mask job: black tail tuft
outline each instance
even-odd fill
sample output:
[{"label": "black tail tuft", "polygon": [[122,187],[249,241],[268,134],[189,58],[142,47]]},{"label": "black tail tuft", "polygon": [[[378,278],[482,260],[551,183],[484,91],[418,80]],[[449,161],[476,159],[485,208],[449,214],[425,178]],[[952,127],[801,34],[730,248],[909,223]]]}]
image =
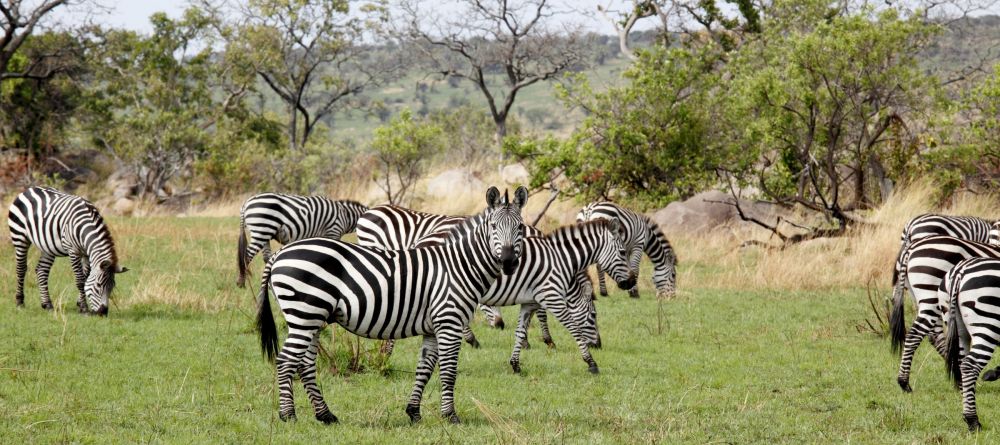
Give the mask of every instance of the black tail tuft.
[{"label": "black tail tuft", "polygon": [[270,264],[266,265],[262,275],[260,292],[258,298],[258,309],[257,313],[256,326],[260,336],[260,340],[262,351],[269,362],[274,363],[278,352],[278,340],[276,327],[273,316],[269,299],[268,286],[268,282],[270,278]]},{"label": "black tail tuft", "polygon": [[951,308],[949,314],[949,318],[946,337],[946,344],[947,352],[945,357],[947,374],[953,381],[956,388],[960,388],[962,375],[960,367],[962,359],[961,348],[959,340],[960,330],[958,324],[964,322],[958,315],[959,309],[957,305],[957,290],[953,288],[951,291],[955,296],[951,296]]},{"label": "black tail tuft", "polygon": [[905,326],[904,301],[904,293],[905,283],[901,280],[894,285],[893,292],[893,302],[889,320],[889,326],[891,341],[891,348],[892,352],[897,354],[901,353],[903,343],[904,343],[906,332]]},{"label": "black tail tuft", "polygon": [[246,253],[248,241],[247,240],[245,222],[242,214],[241,213],[240,228],[240,232],[238,240],[237,262],[239,274],[237,282],[238,287],[243,288],[245,284],[247,269],[247,262]]}]

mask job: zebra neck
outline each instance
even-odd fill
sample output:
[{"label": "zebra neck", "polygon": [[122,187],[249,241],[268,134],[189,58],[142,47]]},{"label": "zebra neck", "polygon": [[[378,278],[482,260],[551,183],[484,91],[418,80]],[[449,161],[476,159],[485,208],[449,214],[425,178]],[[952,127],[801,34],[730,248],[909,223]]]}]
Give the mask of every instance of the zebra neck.
[{"label": "zebra neck", "polygon": [[448,260],[450,272],[464,278],[452,280],[453,285],[457,286],[463,294],[480,299],[493,284],[501,274],[501,266],[490,250],[488,235],[485,232],[484,225],[479,225],[470,236],[465,236],[456,242],[447,244],[441,247],[448,251]]},{"label": "zebra neck", "polygon": [[597,261],[598,254],[600,247],[600,241],[596,234],[591,231],[575,231],[570,233],[565,234],[550,242],[550,247],[554,252],[555,256],[562,259],[561,263],[573,273],[577,272],[586,268]]}]

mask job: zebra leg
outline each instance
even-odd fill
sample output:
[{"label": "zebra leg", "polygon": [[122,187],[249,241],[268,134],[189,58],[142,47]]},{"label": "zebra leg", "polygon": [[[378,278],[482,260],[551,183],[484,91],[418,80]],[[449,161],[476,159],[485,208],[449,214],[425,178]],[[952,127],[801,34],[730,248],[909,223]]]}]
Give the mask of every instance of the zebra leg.
[{"label": "zebra leg", "polygon": [[454,406],[454,390],[457,377],[457,369],[460,349],[462,340],[459,332],[446,331],[438,333],[438,348],[440,356],[440,363],[439,376],[441,383],[441,413],[451,424],[459,424],[460,420],[455,411]]},{"label": "zebra leg", "polygon": [[469,325],[467,325],[463,328],[462,335],[464,340],[468,343],[474,348],[479,349],[481,345],[475,336]]},{"label": "zebra leg", "polygon": [[77,301],[77,305],[79,313],[85,313],[89,311],[85,301],[84,286],[87,275],[84,273],[83,258],[77,254],[71,253],[69,257],[74,275],[76,284],[79,294]]},{"label": "zebra leg", "polygon": [[912,388],[909,384],[909,378],[913,357],[922,340],[933,330],[935,324],[933,319],[929,319],[922,316],[922,312],[918,312],[918,316],[905,338],[897,380],[897,382],[904,392],[912,392]]},{"label": "zebra leg", "polygon": [[[270,246],[270,241],[265,241],[261,247],[260,250],[263,260],[265,263],[269,262],[272,255],[272,252]],[[252,260],[252,256],[250,259]],[[249,259],[248,262],[249,264]]]},{"label": "zebra leg", "polygon": [[978,337],[973,336],[969,352],[964,357],[960,365],[961,375],[961,386],[963,398],[963,415],[970,431],[975,432],[981,430],[981,426],[977,413],[975,393],[976,389],[976,382],[982,369],[987,365],[995,349],[995,345]]},{"label": "zebra leg", "polygon": [[436,337],[432,335],[425,335],[418,360],[416,371],[415,383],[410,396],[409,402],[406,408],[406,412],[412,424],[421,420],[420,409],[420,405],[424,389],[432,374],[437,365],[438,357],[438,346]]},{"label": "zebra leg", "polygon": [[[289,333],[281,350],[276,358],[277,376],[277,381],[279,393],[279,418],[283,421],[296,420],[293,391],[293,377],[300,369],[299,364],[309,348],[316,343],[317,331],[289,328]],[[308,339],[306,343],[302,341]]]},{"label": "zebra leg", "polygon": [[583,359],[588,365],[588,371],[594,374],[599,373],[599,368],[589,351],[589,341],[583,333],[579,322],[571,312],[565,302],[565,298],[555,293],[547,293],[535,299],[541,303],[542,309],[551,312],[554,316],[562,325],[568,329],[577,343]]},{"label": "zebra leg", "polygon": [[481,305],[480,309],[484,314],[489,325],[502,330],[506,327],[501,313],[499,309],[491,306]]},{"label": "zebra leg", "polygon": [[35,269],[36,272],[41,300],[41,307],[47,310],[51,310],[53,307],[48,290],[48,280],[50,271],[55,258],[54,256],[43,252]]},{"label": "zebra leg", "polygon": [[391,355],[394,349],[394,340],[390,339],[383,341],[380,348],[379,353],[387,357]]},{"label": "zebra leg", "polygon": [[531,316],[537,307],[537,304],[523,304],[520,308],[517,328],[515,332],[515,338],[514,347],[509,362],[514,373],[520,374],[521,370],[519,361],[521,348],[528,349],[527,332],[527,328],[530,323]]},{"label": "zebra leg", "polygon": [[598,280],[599,287],[599,291],[600,295],[606,297],[609,295],[608,292],[604,273],[601,267],[598,265],[596,268]]},{"label": "zebra leg", "polygon": [[547,315],[545,310],[538,310],[535,315],[537,316],[542,337],[543,342],[550,348],[555,348],[556,346],[551,336],[547,322]]},{"label": "zebra leg", "polygon": [[316,419],[326,424],[337,423],[338,419],[329,409],[325,402],[320,389],[316,380],[316,358],[318,350],[318,342],[319,334],[313,336],[313,340],[306,351],[303,360],[299,366],[298,372],[304,388],[308,395],[314,410]]},{"label": "zebra leg", "polygon": [[14,252],[16,263],[16,273],[17,281],[15,299],[17,306],[24,306],[24,279],[27,269],[27,260],[28,246],[23,246],[15,244],[14,248]]}]

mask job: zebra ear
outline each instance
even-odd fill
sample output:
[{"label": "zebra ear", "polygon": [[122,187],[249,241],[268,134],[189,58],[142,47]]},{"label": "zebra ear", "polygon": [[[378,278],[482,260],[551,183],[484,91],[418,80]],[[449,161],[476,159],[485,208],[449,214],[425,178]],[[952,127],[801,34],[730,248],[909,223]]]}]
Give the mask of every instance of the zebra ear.
[{"label": "zebra ear", "polygon": [[491,186],[487,191],[486,198],[488,207],[491,209],[495,208],[497,206],[498,202],[497,202],[500,197],[500,193],[496,186]]},{"label": "zebra ear", "polygon": [[616,236],[621,237],[624,233],[624,228],[620,222],[617,218],[613,218],[609,220],[609,228]]},{"label": "zebra ear", "polygon": [[124,267],[119,265],[116,269],[114,273],[118,274],[130,271],[129,270],[127,267]]},{"label": "zebra ear", "polygon": [[519,186],[515,191],[514,196],[514,205],[520,208],[524,207],[527,201],[528,197],[528,193],[527,189],[523,186]]},{"label": "zebra ear", "polygon": [[105,270],[109,269],[111,266],[111,261],[109,260],[103,260],[98,266],[100,269]]}]

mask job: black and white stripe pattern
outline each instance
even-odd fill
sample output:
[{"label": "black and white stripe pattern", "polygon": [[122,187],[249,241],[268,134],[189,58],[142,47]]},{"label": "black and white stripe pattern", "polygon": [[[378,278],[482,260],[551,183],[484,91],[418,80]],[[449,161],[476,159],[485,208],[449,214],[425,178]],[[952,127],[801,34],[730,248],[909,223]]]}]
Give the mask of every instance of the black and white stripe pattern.
[{"label": "black and white stripe pattern", "polygon": [[948,272],[940,287],[942,298],[948,298],[950,309],[946,345],[946,359],[949,373],[961,390],[963,397],[963,416],[971,432],[981,429],[976,407],[976,382],[981,372],[988,364],[1000,340],[1000,259],[972,258],[961,262]]},{"label": "black and white stripe pattern", "polygon": [[596,363],[590,355],[588,345],[601,342],[596,327],[596,314],[591,296],[580,293],[578,276],[590,265],[596,263],[608,270],[621,288],[628,289],[634,285],[635,277],[629,270],[625,258],[624,237],[619,223],[613,220],[591,222],[563,227],[546,236],[525,238],[521,265],[513,275],[498,279],[479,302],[492,306],[522,305],[514,348],[509,362],[514,372],[520,373],[520,350],[526,339],[527,322],[533,312],[540,309],[550,312],[570,331],[577,343],[585,362],[589,364],[591,373],[598,373]]},{"label": "black and white stripe pattern", "polygon": [[932,236],[943,235],[966,240],[994,245],[1000,245],[1000,232],[994,230],[992,222],[982,218],[967,216],[954,216],[934,214],[922,214],[910,220],[904,228],[901,235],[901,246],[894,267],[892,278],[893,289],[903,287],[898,278],[904,266],[903,258],[906,252],[913,243],[921,239]]},{"label": "black and white stripe pattern", "polygon": [[[577,214],[577,221],[588,221],[596,219],[617,219],[623,224],[626,235],[625,247],[630,252],[629,261],[631,269],[637,276],[643,252],[653,264],[653,282],[657,290],[657,297],[672,297],[676,291],[676,270],[677,258],[674,250],[658,225],[645,215],[639,214],[611,202],[604,201],[588,204]],[[602,270],[598,268],[599,291],[604,297],[608,294]],[[629,290],[629,295],[638,298],[638,287]]]},{"label": "black and white stripe pattern", "polygon": [[[269,193],[254,195],[245,201],[240,211],[240,233],[238,243],[238,266],[239,274],[236,286],[244,287],[248,265],[260,251],[266,262],[270,256],[270,241],[275,240],[282,244],[313,237],[324,237],[339,239],[344,235],[354,231],[360,216],[369,209],[358,202],[345,200],[337,201],[317,196],[303,196]],[[248,243],[247,234],[248,230],[250,235]]]},{"label": "black and white stripe pattern", "polygon": [[28,249],[33,243],[41,252],[36,270],[42,307],[49,310],[53,308],[48,289],[48,279],[51,267],[56,257],[69,257],[72,266],[79,295],[77,305],[80,312],[91,312],[101,315],[107,315],[110,295],[115,285],[115,275],[128,270],[119,265],[114,243],[110,232],[101,215],[91,203],[82,198],[49,188],[31,187],[17,196],[9,208],[8,223],[16,261],[17,288],[15,297],[18,307],[24,304],[23,284],[27,266]]},{"label": "black and white stripe pattern", "polygon": [[[447,245],[418,249],[393,251],[370,248],[325,238],[315,238],[290,243],[280,250],[264,268],[257,319],[262,346],[267,356],[277,360],[280,416],[284,421],[295,416],[291,388],[293,375],[298,373],[309,396],[318,420],[329,423],[337,420],[327,407],[315,379],[318,332],[327,323],[337,323],[349,331],[368,338],[385,339],[423,336],[415,383],[406,411],[412,421],[420,420],[420,404],[424,388],[440,358],[441,411],[451,422],[459,422],[454,407],[454,390],[462,328],[468,323],[478,301],[501,273],[512,274],[517,268],[523,244],[521,210],[527,199],[527,189],[518,188],[513,202],[500,197],[498,189],[491,187],[487,193],[488,208],[484,214],[483,223],[470,227],[471,233]],[[274,292],[290,332],[279,355],[277,348],[277,333],[268,298],[268,287]]]},{"label": "black and white stripe pattern", "polygon": [[[943,318],[949,309],[947,297],[937,291],[946,274],[958,263],[965,259],[977,257],[1000,258],[1000,247],[960,239],[948,236],[930,236],[914,242],[906,252],[903,259],[904,266],[900,273],[899,279],[903,284],[897,287],[893,297],[893,305],[889,322],[893,350],[898,350],[902,344],[901,361],[897,381],[904,391],[910,392],[909,377],[913,356],[924,337],[930,335],[933,343],[942,356],[946,355],[943,331]],[[909,288],[917,306],[917,316],[909,332],[905,332],[903,287]]]}]

